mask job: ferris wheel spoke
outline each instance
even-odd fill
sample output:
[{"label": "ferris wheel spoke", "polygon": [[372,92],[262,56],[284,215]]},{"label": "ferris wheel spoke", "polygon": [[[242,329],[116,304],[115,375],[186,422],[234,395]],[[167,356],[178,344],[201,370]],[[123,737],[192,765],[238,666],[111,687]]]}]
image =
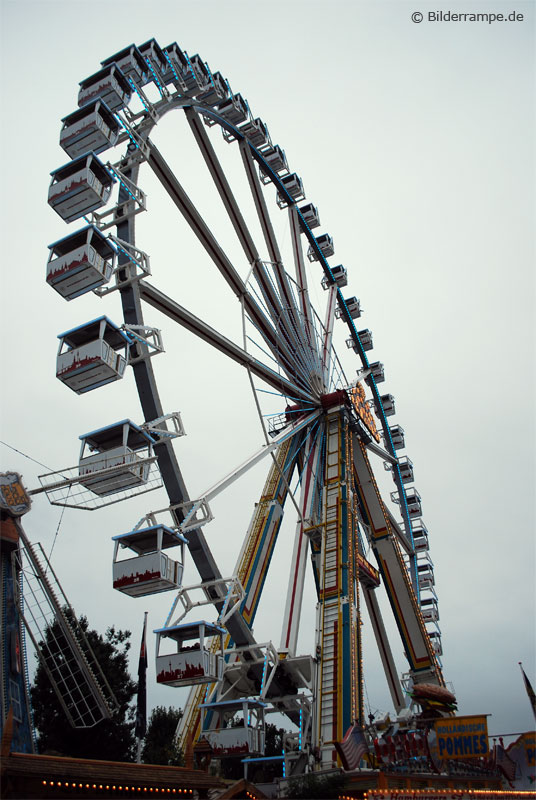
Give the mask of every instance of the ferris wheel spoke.
[{"label": "ferris wheel spoke", "polygon": [[333,327],[334,323],[337,298],[337,286],[332,284],[329,288],[328,302],[326,310],[326,316],[324,326],[324,332],[322,350],[322,364],[325,384],[328,384],[329,375],[331,370],[332,350]]},{"label": "ferris wheel spoke", "polygon": [[262,379],[285,396],[313,402],[313,396],[299,385],[289,380],[263,364],[237,345],[219,333],[201,319],[185,309],[185,308],[145,281],[140,281],[140,293],[143,300],[199,337],[238,363],[250,369],[253,374]]},{"label": "ferris wheel spoke", "polygon": [[[295,267],[299,298],[299,303],[303,319],[304,332],[311,351],[314,355],[316,361],[319,362],[314,333],[314,321],[312,308],[309,297],[307,277],[301,239],[301,231],[297,208],[293,205],[288,208]],[[318,362],[317,368],[321,367]]]},{"label": "ferris wheel spoke", "polygon": [[288,308],[297,334],[301,338],[302,332],[298,311],[283,264],[280,251],[270,218],[261,184],[254,163],[251,145],[243,139],[239,145],[246,173],[263,233],[275,274],[282,303]]},{"label": "ferris wheel spoke", "polygon": [[252,237],[213,147],[197,113],[191,108],[186,108],[185,113],[197,143],[243,249],[247,260],[255,276],[261,291],[265,305],[275,327],[282,326],[281,333],[286,340],[289,334],[281,318],[279,298],[273,290],[271,282]]},{"label": "ferris wheel spoke", "polygon": [[185,109],[185,114],[197,144],[201,152],[229,216],[236,233],[239,239],[249,264],[252,265],[259,260],[259,254],[250,232],[247,226],[222,168],[204,127],[200,121],[197,113],[191,107]]},{"label": "ferris wheel spoke", "polygon": [[[303,337],[298,337],[295,332],[294,327],[291,322],[285,326],[287,333],[285,340],[289,347],[293,357],[294,362],[295,376],[297,380],[301,377],[307,387],[312,387],[312,377],[315,373],[313,354],[304,342]],[[280,305],[276,315],[280,328],[282,322],[289,321],[288,311],[284,306]],[[259,302],[263,302],[254,286],[250,281],[250,292],[257,298]],[[254,320],[250,319],[251,324],[255,327]]]},{"label": "ferris wheel spoke", "polygon": [[245,284],[214,236],[212,232],[153,143],[147,138],[148,163],[176,205],[236,296],[243,301],[248,313],[252,318],[272,351],[277,355],[282,367],[290,378],[293,373],[293,359],[288,347],[269,320],[249,295]]}]

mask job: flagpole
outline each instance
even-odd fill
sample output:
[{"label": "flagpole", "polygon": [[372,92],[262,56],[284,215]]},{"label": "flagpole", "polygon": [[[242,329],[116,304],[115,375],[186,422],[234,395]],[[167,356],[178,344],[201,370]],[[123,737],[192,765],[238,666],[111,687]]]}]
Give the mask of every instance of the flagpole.
[{"label": "flagpole", "polygon": [[536,721],[536,695],[532,686],[523,668],[521,660],[519,663],[520,668],[524,683],[525,689],[527,693],[535,719]]},{"label": "flagpole", "polygon": [[141,757],[143,742],[145,737],[147,716],[146,689],[147,656],[146,643],[146,634],[148,611],[144,612],[144,619],[138,670],[138,685],[137,704],[135,733],[137,741],[137,746],[136,763],[141,763]]}]

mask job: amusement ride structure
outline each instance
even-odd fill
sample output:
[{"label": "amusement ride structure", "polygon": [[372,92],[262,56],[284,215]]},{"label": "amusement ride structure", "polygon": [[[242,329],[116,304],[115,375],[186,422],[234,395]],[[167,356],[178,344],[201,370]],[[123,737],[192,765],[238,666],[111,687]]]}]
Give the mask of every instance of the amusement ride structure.
[{"label": "amusement ride structure", "polygon": [[[46,282],[68,301],[91,291],[102,298],[115,291],[121,300],[122,322],[102,315],[60,335],[56,377],[80,395],[123,377],[131,366],[141,405],[142,421],[121,420],[81,436],[81,455],[77,466],[41,477],[42,489],[52,503],[93,509],[164,485],[169,500],[164,509],[149,512],[130,532],[114,537],[113,581],[116,589],[134,597],[168,591],[177,593],[170,612],[157,635],[156,673],[159,684],[192,687],[178,733],[184,750],[205,739],[213,755],[263,758],[265,713],[274,710],[287,716],[295,733],[288,737],[285,759],[288,773],[330,769],[345,762],[339,746],[350,730],[365,730],[361,619],[367,608],[400,730],[415,730],[437,716],[452,714],[456,704],[443,679],[437,602],[428,538],[410,459],[399,454],[405,447],[403,427],[389,423],[396,410],[393,395],[381,392],[384,364],[368,359],[373,346],[371,331],[357,325],[361,312],[359,299],[343,292],[349,280],[345,266],[329,263],[335,251],[331,235],[312,233],[320,224],[317,207],[306,198],[301,178],[289,168],[283,148],[272,142],[265,123],[251,114],[248,102],[198,55],[190,56],[175,43],[162,49],[153,39],[138,47],[130,46],[103,61],[98,71],[80,83],[78,109],[62,119],[60,142],[70,161],[52,172],[48,203],[68,223],[77,222],[76,230],[50,246]],[[160,331],[146,322],[154,308],[247,370],[265,441],[256,453],[196,499],[189,496],[174,449],[174,439],[184,433],[180,415],[165,408],[160,398],[152,358],[164,350]],[[236,343],[162,291],[153,282],[149,257],[135,237],[136,216],[147,208],[141,173],[150,169],[237,300],[243,323],[243,341]],[[150,137],[156,125],[171,111],[183,113],[240,249],[242,262],[230,257]],[[268,473],[230,578],[221,573],[202,529],[213,518],[210,501],[263,458]],[[280,641],[257,642],[252,629],[283,518],[288,507],[297,520]],[[302,655],[296,650],[307,566],[312,569],[317,598],[315,652]],[[407,674],[399,677],[376,596],[383,584],[407,659]],[[248,188],[250,205],[246,211],[233,189],[234,177],[217,153],[222,135]],[[356,362],[352,377],[347,377],[333,346],[334,326],[346,326],[348,354]],[[389,500],[384,498],[374,472],[388,470],[395,486]],[[187,550],[201,581],[183,586],[184,555]],[[275,215],[286,215],[288,238],[282,242]],[[213,605],[212,619],[199,619],[194,608]],[[124,154],[106,162],[103,153],[123,146]],[[243,725],[228,725],[242,711]]]}]

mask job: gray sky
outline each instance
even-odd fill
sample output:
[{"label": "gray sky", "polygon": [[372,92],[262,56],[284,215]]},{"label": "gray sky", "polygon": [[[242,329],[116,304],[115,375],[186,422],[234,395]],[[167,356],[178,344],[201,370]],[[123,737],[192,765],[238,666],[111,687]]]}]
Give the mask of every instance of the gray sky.
[{"label": "gray sky", "polygon": [[[61,118],[75,109],[79,81],[98,70],[100,61],[126,45],[155,37],[163,47],[174,40],[191,54],[197,52],[247,98],[304,182],[307,199],[319,206],[322,228],[334,237],[336,252],[330,264],[344,263],[349,273],[348,293],[361,298],[364,325],[374,332],[374,356],[386,365],[385,389],[396,396],[396,422],[403,425],[429,532],[440,607],[445,677],[454,684],[462,713],[489,713],[491,733],[527,731],[534,723],[517,664],[521,660],[536,687],[534,628],[535,573],[534,356],[534,3],[457,3],[451,11],[523,13],[523,22],[430,22],[427,11],[438,11],[438,3],[291,2],[259,6],[245,0],[224,3],[139,2],[1,2],[3,192],[2,197],[2,306],[4,383],[0,439],[55,470],[77,463],[80,434],[125,417],[142,421],[132,377],[79,398],[54,379],[57,334],[103,313],[120,323],[119,299],[114,293],[101,301],[91,294],[68,304],[44,283],[47,245],[67,234],[68,228],[46,203],[49,172],[68,160],[58,143]],[[148,314],[148,322],[162,328],[166,353],[153,361],[166,409],[181,410],[188,435],[175,446],[193,497],[263,443],[246,375],[164,319]],[[129,530],[145,512],[166,504],[162,491],[96,512],[64,511],[52,561],[73,606],[101,631],[109,624],[132,629],[135,665],[144,609],[150,611],[149,628],[161,627],[172,598],[167,595],[136,601],[111,590],[111,536]],[[230,336],[240,337],[239,304],[225,293],[150,176],[143,173],[150,209],[139,222],[140,246],[150,254],[155,284]],[[205,530],[224,574],[230,574],[265,476],[261,465],[213,506],[217,517]],[[195,151],[178,119],[162,126],[153,137],[187,188],[217,218],[198,171]],[[280,641],[281,576],[293,538],[291,520],[264,595],[270,598],[255,624],[258,639]],[[28,533],[50,551],[62,512],[39,496],[24,523]],[[372,642],[365,675],[371,709],[388,710],[391,705]],[[44,468],[1,445],[1,470],[18,469],[31,489]],[[182,705],[184,694],[149,682],[149,703]],[[306,651],[313,639],[314,604],[309,586],[300,642]],[[338,349],[350,377],[357,366],[347,351],[341,326]],[[406,669],[396,632],[390,623],[394,653],[401,671]],[[185,581],[195,583],[194,568],[188,563]],[[419,25],[410,16],[419,9],[425,17]],[[315,300],[325,302],[318,286]]]}]

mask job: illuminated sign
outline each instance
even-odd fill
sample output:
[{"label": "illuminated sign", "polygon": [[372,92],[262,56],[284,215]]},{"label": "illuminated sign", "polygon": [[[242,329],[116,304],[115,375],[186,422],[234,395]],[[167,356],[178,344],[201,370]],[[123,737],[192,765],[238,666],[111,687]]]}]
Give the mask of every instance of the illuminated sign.
[{"label": "illuminated sign", "polygon": [[25,513],[30,509],[31,502],[22,484],[21,477],[16,473],[13,472],[9,473],[0,473],[0,508],[7,511],[14,516],[19,516]]},{"label": "illuminated sign", "polygon": [[374,418],[366,400],[365,391],[361,383],[357,383],[357,385],[349,390],[349,394],[354,408],[359,418],[363,422],[367,429],[378,443],[380,442],[380,436],[377,430]]},{"label": "illuminated sign", "polygon": [[462,759],[486,757],[489,753],[489,745],[487,727],[487,720],[485,716],[465,716],[467,717],[444,718],[435,722],[436,744],[437,758],[442,759]]}]

